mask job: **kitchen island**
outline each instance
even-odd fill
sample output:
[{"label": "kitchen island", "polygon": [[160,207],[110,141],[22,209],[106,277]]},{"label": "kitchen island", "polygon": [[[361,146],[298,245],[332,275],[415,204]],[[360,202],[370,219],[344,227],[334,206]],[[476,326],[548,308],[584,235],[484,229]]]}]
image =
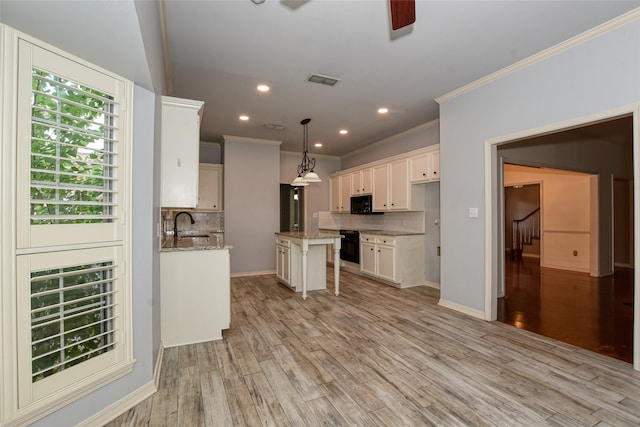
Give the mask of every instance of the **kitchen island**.
[{"label": "kitchen island", "polygon": [[307,290],[315,290],[326,289],[326,245],[333,245],[334,257],[334,265],[338,266],[334,271],[335,296],[339,295],[339,257],[342,236],[328,233],[292,232],[276,232],[276,238],[277,274],[280,281],[294,290],[302,292],[302,297],[305,301],[307,297]]},{"label": "kitchen island", "polygon": [[215,235],[205,236],[200,234],[192,236],[187,235],[176,238],[169,236],[163,241],[160,255],[161,265],[161,338],[164,348],[222,339],[222,330],[230,328],[230,252],[231,246]]}]

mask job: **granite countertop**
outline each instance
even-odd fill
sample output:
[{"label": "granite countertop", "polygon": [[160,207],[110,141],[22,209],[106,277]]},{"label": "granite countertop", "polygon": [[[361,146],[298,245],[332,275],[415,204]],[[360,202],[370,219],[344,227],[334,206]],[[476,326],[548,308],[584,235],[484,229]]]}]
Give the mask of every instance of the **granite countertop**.
[{"label": "granite countertop", "polygon": [[[296,232],[277,232],[274,234],[281,236],[300,239],[322,239],[333,238],[339,237],[333,234],[318,232],[310,232],[298,231]],[[339,236],[340,238],[344,236]]]},{"label": "granite countertop", "polygon": [[161,252],[198,250],[212,250],[231,249],[233,246],[218,237],[218,236],[213,235],[206,237],[201,237],[197,235],[195,236],[182,236],[177,238],[169,237],[163,240]]},{"label": "granite countertop", "polygon": [[[426,234],[423,232],[399,231],[387,230],[383,230],[375,229],[377,230],[367,229],[356,229],[355,230],[361,233],[377,235],[394,236],[420,235]],[[323,228],[319,230],[334,231],[340,231],[337,229],[333,229]]]}]

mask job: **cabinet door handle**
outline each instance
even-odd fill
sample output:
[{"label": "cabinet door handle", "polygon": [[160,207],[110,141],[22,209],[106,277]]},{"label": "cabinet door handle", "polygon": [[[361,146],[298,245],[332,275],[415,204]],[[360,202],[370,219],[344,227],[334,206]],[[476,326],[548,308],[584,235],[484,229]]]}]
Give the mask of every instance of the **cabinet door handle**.
[{"label": "cabinet door handle", "polygon": [[371,248],[369,249],[372,251],[375,249]]},{"label": "cabinet door handle", "polygon": [[426,173],[422,173],[422,176],[426,176]]}]

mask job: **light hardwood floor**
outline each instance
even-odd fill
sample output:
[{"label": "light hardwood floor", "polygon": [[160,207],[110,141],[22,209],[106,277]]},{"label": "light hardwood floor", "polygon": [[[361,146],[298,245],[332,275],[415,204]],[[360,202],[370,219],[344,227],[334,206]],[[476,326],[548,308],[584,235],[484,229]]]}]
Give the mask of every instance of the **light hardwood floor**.
[{"label": "light hardwood floor", "polygon": [[275,275],[232,279],[232,325],[221,341],[165,349],[159,390],[155,395],[109,423],[107,427],[124,426],[291,426],[311,425],[350,426],[480,426],[555,425],[640,426],[640,375],[630,364],[496,322],[489,323],[437,306],[437,291],[426,287],[398,289],[342,272],[339,298],[331,290],[311,292],[307,300],[276,283]]}]

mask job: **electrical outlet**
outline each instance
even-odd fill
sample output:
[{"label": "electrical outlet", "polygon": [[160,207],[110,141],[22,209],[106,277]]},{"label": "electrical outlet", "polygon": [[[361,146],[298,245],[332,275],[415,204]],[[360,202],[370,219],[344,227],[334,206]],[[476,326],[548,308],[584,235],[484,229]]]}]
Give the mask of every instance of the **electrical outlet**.
[{"label": "electrical outlet", "polygon": [[578,251],[576,250],[573,251],[573,256],[578,256]]}]

